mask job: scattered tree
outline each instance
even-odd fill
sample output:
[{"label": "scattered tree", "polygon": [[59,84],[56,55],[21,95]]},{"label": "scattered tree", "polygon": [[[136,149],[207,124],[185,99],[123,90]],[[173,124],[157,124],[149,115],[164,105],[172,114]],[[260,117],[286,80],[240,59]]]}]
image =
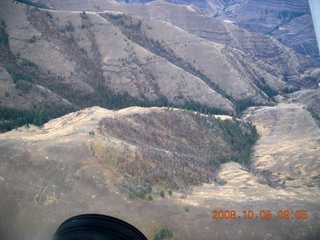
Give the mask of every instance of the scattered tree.
[{"label": "scattered tree", "polygon": [[164,190],[161,190],[160,192],[160,196],[163,198],[165,195]]},{"label": "scattered tree", "polygon": [[74,30],[74,28],[71,22],[69,20],[65,26],[65,30],[68,32],[73,32]]},{"label": "scattered tree", "polygon": [[81,14],[80,12],[80,17],[83,19],[88,19],[88,17],[85,11],[84,10]]},{"label": "scattered tree", "polygon": [[167,239],[167,240],[172,238],[173,236],[173,231],[170,229],[166,227],[163,227],[158,230],[158,231],[154,236],[153,240],[163,240]]}]

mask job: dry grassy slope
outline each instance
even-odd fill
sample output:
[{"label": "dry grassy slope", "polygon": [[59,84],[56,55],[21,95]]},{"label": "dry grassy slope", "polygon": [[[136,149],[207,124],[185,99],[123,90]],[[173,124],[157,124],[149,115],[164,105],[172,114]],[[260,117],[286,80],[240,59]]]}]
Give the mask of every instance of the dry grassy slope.
[{"label": "dry grassy slope", "polygon": [[249,109],[245,118],[255,123],[259,132],[261,133],[261,137],[254,148],[253,165],[258,169],[269,170],[275,178],[281,181],[286,180],[287,187],[298,187],[302,185],[317,186],[320,181],[319,169],[320,169],[319,160],[320,150],[319,146],[320,138],[320,132],[319,128],[303,104],[280,104],[274,107],[252,108]]},{"label": "dry grassy slope", "polygon": [[289,103],[293,103],[297,102],[302,103],[318,112],[319,115],[320,113],[320,88],[316,88],[318,89],[309,89],[296,92],[289,95],[287,101],[291,102]]},{"label": "dry grassy slope", "polygon": [[289,74],[296,74],[296,71],[302,71],[303,67],[298,65],[306,65],[308,61],[280,43],[271,37],[261,34],[250,32],[227,21],[223,21],[199,14],[198,12],[189,7],[166,3],[167,2],[158,1],[142,6],[133,4],[127,5],[115,5],[113,8],[147,18],[154,18],[168,22],[169,22],[191,33],[211,41],[224,44],[243,51],[249,58],[261,68],[275,75],[280,75],[285,73]]},{"label": "dry grassy slope", "polygon": [[[165,186],[182,190],[192,185],[214,180],[217,168],[212,164],[240,157],[244,153],[234,148],[224,135],[225,134],[219,122],[201,115],[177,110],[161,108],[153,108],[147,109],[134,107],[113,112],[98,108],[87,109],[49,122],[45,125],[45,129],[63,129],[65,135],[69,130],[74,134],[78,124],[82,125],[86,122],[85,118],[91,121],[98,120],[95,132],[105,140],[94,143],[91,149],[100,162],[109,166],[115,166],[125,173],[135,177],[128,180],[136,186],[148,183],[157,186]],[[247,125],[241,124],[241,131],[252,131]],[[104,117],[96,115],[106,112]],[[223,116],[223,119],[230,118],[229,116]],[[87,134],[92,130],[88,130],[83,134]]]},{"label": "dry grassy slope", "polygon": [[[251,65],[242,53],[229,48],[224,45],[211,42],[208,41],[190,34],[170,24],[160,21],[148,20],[142,23],[142,30],[148,38],[156,39],[164,45],[172,49],[174,54],[184,59],[198,69],[212,81],[220,86],[222,90],[239,100],[248,99],[263,103],[267,102],[267,97],[255,86],[255,82],[264,77],[271,81],[275,82],[275,78],[257,67]],[[279,83],[277,87],[278,89],[280,84]]]},{"label": "dry grassy slope", "polygon": [[[53,11],[49,13],[33,11],[30,7],[26,18],[25,9],[22,4],[15,4],[10,1],[3,1],[1,15],[8,24],[7,30],[9,35],[10,49],[14,54],[20,54],[20,58],[24,58],[36,63],[42,72],[41,79],[46,82],[44,86],[54,90],[59,89],[59,95],[63,94],[63,88],[60,83],[69,84],[83,94],[93,92],[98,78],[114,91],[127,91],[133,96],[141,97],[143,95],[151,99],[164,95],[172,102],[180,104],[187,100],[194,100],[207,105],[224,109],[231,113],[233,109],[233,105],[198,78],[145,49],[126,38],[116,27],[94,13],[87,13],[88,19],[84,20],[79,16],[79,12]],[[251,42],[254,37],[247,32],[243,34],[239,28],[228,26],[235,32],[239,31],[238,35],[249,36],[250,40],[244,42],[242,47],[238,50],[197,37],[162,21],[148,20],[143,20],[142,29],[149,38],[158,39],[166,47],[173,49],[175,54],[196,68],[202,70],[204,74],[229,94],[233,95],[237,99],[244,99],[251,98],[257,102],[266,103],[268,98],[256,87],[255,83],[259,83],[259,79],[265,78],[267,83],[275,89],[281,89],[287,85],[276,77],[269,74],[258,65],[254,64],[242,50],[250,51],[252,44],[254,49],[265,49],[264,44],[257,46]],[[273,66],[288,62],[288,66],[294,66],[291,70],[286,68],[278,71],[283,72],[289,72],[303,64],[293,52],[289,53],[278,44],[261,36],[263,40],[271,44],[270,49],[273,53],[277,49],[284,54],[279,61],[268,58],[269,65],[263,64],[270,72],[275,70]],[[71,22],[74,31],[66,31],[66,27]],[[214,20],[215,26],[219,26],[218,21]],[[30,42],[33,37],[37,38],[34,42]],[[187,17],[186,10],[181,10]],[[17,19],[12,16],[19,15]],[[191,21],[190,16],[186,21]],[[10,11],[4,10],[10,7]]]},{"label": "dry grassy slope", "polygon": [[32,85],[32,88],[26,92],[18,88],[16,88],[11,76],[4,68],[0,67],[0,102],[2,106],[6,106],[10,108],[18,109],[23,110],[27,109],[28,110],[33,110],[34,105],[51,104],[66,105],[70,106],[71,104],[66,100],[60,97],[56,94],[45,88],[39,85]]},{"label": "dry grassy slope", "polygon": [[[19,53],[21,57],[34,62],[41,68],[51,71],[58,75],[65,77],[70,77],[70,72],[75,70],[72,61],[68,60],[59,50],[58,46],[54,42],[50,42],[50,40],[44,38],[41,33],[33,27],[27,19],[26,10],[25,5],[19,4],[15,4],[10,1],[1,1],[0,16],[5,22],[7,26],[6,30],[9,36],[10,50],[15,54]],[[36,37],[36,41],[32,44],[29,40],[34,36]]]},{"label": "dry grassy slope", "polygon": [[[308,0],[290,1],[285,0],[277,1],[267,0],[269,1],[254,0],[244,1],[240,0],[226,1],[214,0],[204,1],[182,0],[176,0],[171,2],[188,5],[194,4],[203,11],[207,13],[211,16],[218,16],[219,19],[225,19],[252,31],[267,33],[278,39],[286,46],[292,48],[296,51],[304,55],[312,55],[316,56],[318,52],[313,25],[308,4]],[[128,2],[142,2],[138,0],[131,0]]]},{"label": "dry grassy slope", "polygon": [[[316,47],[315,37],[313,29],[304,34],[300,31],[306,27],[296,27],[292,29],[293,21],[276,31],[275,38],[261,34],[255,33],[236,26],[228,21],[218,20],[201,13],[191,6],[186,6],[160,1],[156,1],[145,4],[131,4],[111,3],[107,1],[98,1],[92,2],[84,1],[76,2],[70,1],[67,3],[59,1],[55,1],[52,6],[54,9],[82,10],[84,9],[94,11],[114,10],[128,13],[145,18],[152,18],[165,21],[173,24],[186,31],[211,41],[224,44],[243,51],[251,61],[253,63],[268,72],[277,76],[285,74],[289,75],[304,71],[304,68],[310,64],[309,60],[297,54],[289,48],[285,47],[275,39],[282,39],[286,46],[309,50]],[[293,41],[290,41],[292,34],[292,30],[296,36]],[[268,20],[272,20],[272,17],[278,19],[271,13]],[[307,20],[302,23],[307,24],[311,21]],[[217,5],[222,4],[214,2],[213,5]],[[303,41],[300,39],[303,35]],[[251,1],[253,5],[255,1]],[[252,17],[251,13],[248,17]],[[275,4],[272,8],[276,7]]]},{"label": "dry grassy slope", "polygon": [[[54,119],[41,128],[32,127],[28,129],[22,128],[0,135],[0,190],[2,194],[0,201],[1,216],[0,221],[0,238],[6,240],[6,234],[10,234],[10,239],[49,239],[50,235],[63,220],[75,214],[94,212],[111,215],[125,220],[136,226],[150,239],[160,226],[170,226],[180,239],[240,239],[312,239],[319,232],[319,191],[315,188],[309,188],[302,186],[298,189],[288,189],[277,190],[258,183],[258,178],[245,171],[237,163],[229,163],[222,166],[218,178],[226,180],[227,185],[207,184],[194,188],[192,194],[185,199],[180,199],[180,193],[174,191],[172,197],[167,196],[163,199],[155,195],[153,201],[129,199],[126,192],[121,189],[121,176],[107,162],[101,163],[99,153],[108,148],[111,153],[118,154],[125,145],[130,151],[136,148],[112,136],[104,136],[97,133],[97,125],[102,118],[109,118],[121,121],[129,117],[146,116],[151,113],[160,113],[166,110],[159,108],[130,108],[115,112],[95,107],[70,114],[58,119]],[[260,210],[270,209],[274,215],[273,220],[211,220],[213,209],[236,210],[240,216],[244,210],[254,210],[258,215]],[[308,220],[277,220],[276,213],[283,208],[292,211],[308,209]],[[96,133],[94,137],[87,133],[93,129]],[[268,137],[265,131],[261,131],[262,137]],[[189,207],[189,212],[185,212],[185,207]]]},{"label": "dry grassy slope", "polygon": [[127,91],[133,95],[140,97],[142,94],[153,99],[161,94],[165,96],[172,102],[178,102],[181,96],[187,100],[193,100],[211,106],[222,108],[230,112],[233,107],[232,103],[221,96],[200,79],[172,64],[163,58],[156,55],[150,52],[141,46],[130,40],[117,29],[104,19],[96,15],[92,15],[92,21],[93,25],[92,30],[96,37],[97,45],[98,45],[103,63],[103,72],[109,86],[114,90]]},{"label": "dry grassy slope", "polygon": [[[40,106],[47,104],[70,105],[70,103],[53,92],[40,85],[27,83],[16,86],[15,85],[11,75],[7,71],[3,66],[10,66],[12,69],[14,65],[14,57],[7,46],[1,45],[0,82],[0,99],[1,105],[13,108],[22,109],[32,109],[34,105]],[[11,44],[11,46],[16,53],[22,51],[25,47],[25,43],[24,43],[26,35],[30,36],[34,33],[28,26],[23,9],[23,6],[17,5],[5,12],[6,7],[0,8],[0,18],[2,19],[8,17],[5,31],[13,33]],[[17,64],[21,66],[24,64],[25,59],[21,57],[17,59]],[[22,23],[18,29],[12,23],[17,21]],[[28,67],[30,71],[33,71],[32,67]],[[13,16],[17,14],[17,18]]]},{"label": "dry grassy slope", "polygon": [[[168,62],[164,59],[151,53],[142,47],[128,40],[120,31],[105,20],[94,13],[87,13],[88,19],[84,20],[79,16],[79,12],[62,12],[53,11],[49,13],[36,11],[31,7],[27,10],[22,4],[15,4],[10,1],[2,1],[0,15],[7,24],[7,31],[9,35],[10,50],[15,54],[20,54],[20,58],[24,58],[37,64],[38,68],[52,78],[47,84],[55,85],[52,89],[58,89],[60,83],[70,84],[73,88],[85,93],[94,91],[94,86],[99,78],[111,89],[119,92],[128,91],[129,95],[140,97],[144,95],[151,99],[155,99],[162,95],[166,96],[172,103],[182,103],[186,100],[193,100],[209,106],[221,108],[231,113],[233,109],[232,103],[218,94],[201,80]],[[74,30],[65,31],[70,22]],[[30,42],[33,37],[37,38],[34,42]],[[19,18],[13,18],[16,14]]]},{"label": "dry grassy slope", "polygon": [[277,1],[269,0],[265,1],[257,0],[251,0],[249,1],[236,1],[232,4],[227,3],[225,8],[221,12],[219,18],[224,19],[228,19],[235,22],[237,25],[245,27],[247,29],[264,33],[268,33],[277,39],[281,39],[281,41],[284,45],[288,46],[305,55],[312,55],[316,56],[319,51],[317,47],[314,30],[310,13],[309,5],[307,0],[291,1],[287,0]]},{"label": "dry grassy slope", "polygon": [[311,20],[312,18],[310,14],[306,14],[296,18],[292,20],[288,23],[284,24],[272,33],[272,36],[277,39],[283,44],[293,49],[299,53],[306,55],[312,55],[316,57],[319,52],[317,46],[317,42],[316,42],[313,22]]},{"label": "dry grassy slope", "polygon": [[[5,50],[11,52],[7,54],[8,59],[3,56],[2,61],[0,65],[14,69],[26,60],[36,64],[37,68],[29,70],[31,74],[35,72],[40,79],[39,85],[33,84],[31,90],[26,92],[15,88],[12,78],[3,67],[1,73],[1,81],[3,93],[1,93],[1,103],[5,106],[21,109],[30,109],[32,105],[44,105],[48,104],[59,105],[71,105],[68,101],[64,99],[56,93],[56,89],[52,88],[53,92],[48,89],[47,85],[41,86],[44,83],[52,84],[54,81],[58,86],[60,78],[69,81],[76,80],[70,76],[70,72],[74,70],[74,63],[63,54],[58,43],[47,39],[36,29],[32,25],[27,18],[25,5],[19,4],[15,4],[10,1],[1,1],[0,14],[1,18],[5,23],[7,27],[5,29],[9,36],[9,44],[10,48]],[[83,83],[79,77],[77,87],[80,88]],[[9,92],[9,97],[5,97],[5,91]]]}]

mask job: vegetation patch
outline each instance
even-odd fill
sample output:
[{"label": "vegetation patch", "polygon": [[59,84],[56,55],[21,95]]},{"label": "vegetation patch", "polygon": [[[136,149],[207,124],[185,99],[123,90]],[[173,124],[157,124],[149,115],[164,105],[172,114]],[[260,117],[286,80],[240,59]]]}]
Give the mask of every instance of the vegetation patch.
[{"label": "vegetation patch", "polygon": [[[4,132],[9,131],[15,128],[28,124],[33,124],[38,126],[42,125],[51,119],[62,116],[74,110],[72,107],[61,106],[53,105],[48,106],[44,106],[36,110],[22,110],[14,109],[2,106],[0,106],[0,132]],[[20,83],[24,87],[24,83]]]},{"label": "vegetation patch", "polygon": [[[141,186],[145,186],[149,184],[152,186],[159,186],[160,189],[167,189],[169,195],[173,193],[168,189],[187,189],[191,186],[214,180],[218,169],[221,163],[232,161],[243,163],[248,163],[250,159],[251,148],[256,141],[258,136],[256,129],[252,124],[232,119],[222,120],[211,115],[205,115],[189,111],[164,109],[160,112],[151,112],[147,114],[139,115],[124,116],[120,119],[114,118],[107,118],[100,121],[98,131],[101,134],[110,135],[122,140],[125,143],[122,154],[115,158],[115,164],[123,175],[129,175],[132,177],[125,179],[138,188],[133,190],[131,185],[125,184],[130,191],[139,193]],[[137,147],[136,151],[132,152],[126,144]],[[166,196],[164,190],[162,196]]]},{"label": "vegetation patch", "polygon": [[37,64],[32,61],[26,59],[22,59],[22,65],[30,68],[38,68]]},{"label": "vegetation patch", "polygon": [[149,201],[153,200],[152,195],[151,197],[152,192],[152,188],[150,184],[148,184],[142,185],[136,182],[136,179],[132,178],[134,177],[127,174],[126,174],[123,179],[122,182],[122,186],[128,190],[129,198],[133,200],[134,196],[144,199],[146,198],[146,195],[150,194],[148,198]]},{"label": "vegetation patch", "polygon": [[6,25],[4,21],[2,20],[1,19],[0,32],[0,43],[7,45],[9,44],[8,35],[6,32]]},{"label": "vegetation patch", "polygon": [[301,12],[290,12],[286,10],[282,10],[284,11],[279,12],[278,17],[279,20],[281,20],[282,24],[288,23],[293,19],[297,18],[306,14],[307,13]]},{"label": "vegetation patch", "polygon": [[154,236],[153,239],[154,240],[169,240],[173,238],[174,234],[172,230],[166,227],[161,227]]},{"label": "vegetation patch", "polygon": [[69,20],[65,26],[65,30],[68,32],[73,32],[74,30],[74,28],[71,22]]},{"label": "vegetation patch", "polygon": [[12,76],[14,83],[17,83],[17,81],[22,80],[27,82],[34,83],[35,81],[34,77],[27,73],[20,70],[16,68],[7,67],[6,69],[8,73]]},{"label": "vegetation patch", "polygon": [[15,87],[15,88],[20,90],[20,94],[26,94],[30,93],[30,92],[33,87],[33,85],[27,82],[21,81],[17,81]]},{"label": "vegetation patch", "polygon": [[300,91],[301,89],[299,86],[297,87],[287,87],[283,89],[283,92],[286,94],[290,94],[294,92]]},{"label": "vegetation patch", "polygon": [[260,83],[260,81],[257,81],[256,83],[257,87],[267,94],[269,98],[270,97],[273,101],[274,100],[274,96],[278,95],[278,92],[269,86],[266,82],[264,78],[262,78]]},{"label": "vegetation patch", "polygon": [[312,108],[310,107],[307,108],[307,109],[310,113],[311,115],[318,125],[319,127],[320,125],[320,114]]},{"label": "vegetation patch", "polygon": [[41,8],[47,8],[47,6],[39,1],[25,0],[16,0],[17,4],[19,2],[27,5]]}]

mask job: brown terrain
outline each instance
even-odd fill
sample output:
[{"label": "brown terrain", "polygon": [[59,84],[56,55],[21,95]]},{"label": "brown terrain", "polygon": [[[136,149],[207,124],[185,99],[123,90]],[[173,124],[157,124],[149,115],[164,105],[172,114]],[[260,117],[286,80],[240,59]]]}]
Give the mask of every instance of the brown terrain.
[{"label": "brown terrain", "polygon": [[[252,101],[257,104],[272,104],[273,90],[280,92],[285,90],[296,91],[296,87],[317,87],[319,72],[315,70],[313,60],[306,58],[285,47],[271,37],[249,32],[228,23],[199,15],[187,8],[173,5],[171,14],[177,12],[175,19],[170,20],[164,12],[159,20],[142,18],[113,12],[88,13],[64,11],[40,10],[3,0],[0,15],[6,27],[4,30],[8,35],[9,46],[3,46],[2,67],[16,71],[27,71],[35,81],[26,83],[28,86],[13,89],[8,87],[13,81],[6,77],[6,83],[1,82],[3,91],[1,98],[5,105],[21,108],[21,104],[15,102],[19,97],[32,99],[37,106],[49,97],[53,104],[68,107],[68,101],[74,108],[101,105],[101,95],[106,94],[100,89],[106,89],[120,93],[126,92],[131,96],[141,99],[158,100],[165,96],[170,103],[179,105],[192,101],[230,113],[234,112],[238,101]],[[167,6],[160,2],[151,5],[149,9],[155,12]],[[120,4],[110,8],[118,11],[125,7]],[[137,16],[147,17],[142,7]],[[37,85],[44,87],[42,97],[37,92],[41,91]],[[55,94],[62,98],[62,102],[55,100]],[[202,36],[202,32],[208,32],[208,36]],[[78,7],[85,9],[79,2]],[[201,30],[195,35],[195,29]],[[94,95],[98,96],[95,100]]]},{"label": "brown terrain", "polygon": [[[251,170],[237,163],[222,164],[216,176],[217,181],[212,181],[187,188],[173,188],[172,197],[167,193],[163,199],[158,195],[162,185],[154,183],[152,192],[153,201],[143,200],[137,197],[130,198],[124,184],[123,172],[135,171],[135,176],[140,176],[137,164],[143,166],[145,151],[151,156],[149,164],[157,164],[158,167],[150,171],[157,176],[155,169],[161,169],[166,165],[169,170],[158,174],[161,183],[161,174],[171,174],[172,169],[168,164],[173,164],[177,171],[181,170],[179,156],[185,155],[182,151],[189,151],[191,155],[187,163],[192,164],[192,144],[188,143],[189,149],[179,149],[179,144],[185,144],[188,140],[180,137],[183,128],[191,124],[192,128],[192,139],[207,137],[206,131],[200,131],[201,125],[196,125],[191,114],[178,110],[170,110],[163,108],[130,108],[115,112],[96,107],[87,109],[52,120],[40,128],[32,126],[28,128],[23,127],[0,135],[1,159],[1,204],[2,208],[1,227],[4,238],[8,233],[10,239],[28,239],[34,236],[39,238],[50,235],[65,218],[80,213],[94,212],[112,215],[127,221],[140,228],[150,239],[160,226],[170,226],[179,239],[235,239],[311,239],[319,234],[319,165],[318,161],[320,132],[310,115],[301,105],[282,105],[275,107],[251,108],[246,116],[256,124],[261,136],[254,148],[253,163],[255,170]],[[299,210],[307,210],[308,216],[306,220],[300,219],[278,220],[277,210],[288,210],[292,212]],[[254,210],[258,216],[260,210],[270,209],[274,217],[270,220],[243,219],[242,211],[247,210]],[[212,220],[212,212],[214,210],[236,210],[241,219],[229,220]],[[160,130],[162,134],[155,135],[158,139],[146,140],[141,132],[133,130],[138,127],[152,134]],[[274,185],[268,185],[263,170],[269,171]],[[128,126],[131,130],[125,135],[121,135],[122,126]],[[196,174],[193,170],[198,165],[190,165],[184,170]],[[100,126],[105,126],[108,121],[112,130],[102,131]],[[202,175],[209,168],[199,161],[198,169],[204,168]],[[152,145],[158,141],[162,142],[169,141],[160,148]],[[216,140],[220,147],[226,146],[217,135]],[[179,125],[171,125],[177,117],[181,121]],[[198,162],[201,155],[195,155]],[[199,147],[201,151],[209,151]],[[176,146],[173,151],[171,144]],[[299,141],[294,140],[299,135]],[[281,186],[284,179],[286,184]],[[174,130],[178,132],[169,134]]]}]

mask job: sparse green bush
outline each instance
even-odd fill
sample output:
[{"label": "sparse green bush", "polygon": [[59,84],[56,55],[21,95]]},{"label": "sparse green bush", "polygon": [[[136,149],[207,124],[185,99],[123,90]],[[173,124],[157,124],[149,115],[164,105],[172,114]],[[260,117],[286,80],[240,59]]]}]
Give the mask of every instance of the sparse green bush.
[{"label": "sparse green bush", "polygon": [[31,83],[23,81],[17,81],[17,84],[16,82],[15,88],[21,90],[22,93],[26,94],[30,92],[33,86]]},{"label": "sparse green bush", "polygon": [[1,21],[1,26],[4,28],[6,28],[6,25],[4,20]]},{"label": "sparse green bush", "polygon": [[14,83],[17,83],[18,80],[21,80],[26,81],[32,83],[36,82],[35,81],[33,77],[27,73],[22,72],[16,69],[17,68],[12,68],[8,67],[7,69],[6,67],[7,72],[12,76]]},{"label": "sparse green bush", "polygon": [[167,240],[172,238],[173,236],[173,231],[170,229],[166,227],[161,227],[159,230],[154,236],[153,240],[165,240],[165,239]]},{"label": "sparse green bush", "polygon": [[5,30],[6,27],[4,22],[3,22],[1,27],[0,25],[0,43],[2,43],[6,45],[8,45],[9,41],[8,39],[8,35]]},{"label": "sparse green bush", "polygon": [[259,80],[256,84],[258,88],[265,92],[272,100],[274,96],[278,95],[278,92],[269,86],[266,82],[264,78],[262,78],[260,83]]},{"label": "sparse green bush", "polygon": [[172,195],[172,191],[173,190],[169,189],[168,193],[171,197]]},{"label": "sparse green bush", "polygon": [[22,59],[22,63],[25,67],[26,66],[33,68],[38,68],[37,64],[32,61],[26,59]]},{"label": "sparse green bush", "polygon": [[163,197],[165,196],[164,190],[161,190],[160,192],[160,196]]},{"label": "sparse green bush", "polygon": [[134,182],[134,176],[128,177],[130,176],[126,175],[125,176],[122,182],[122,186],[129,190],[131,192],[136,196],[142,199],[145,199],[145,195],[147,194],[151,194],[152,190],[152,188],[150,184],[145,185],[147,186],[136,185]]},{"label": "sparse green bush", "polygon": [[88,52],[82,47],[80,47],[80,51],[82,54],[86,54]]},{"label": "sparse green bush", "polygon": [[133,199],[134,197],[134,193],[130,191],[128,193],[129,199]]},{"label": "sparse green bush", "polygon": [[145,199],[145,193],[142,191],[138,192],[137,191],[137,196],[142,199]]},{"label": "sparse green bush", "polygon": [[307,109],[310,113],[313,119],[320,125],[320,114],[317,113],[319,112],[316,112],[313,108],[309,107]]},{"label": "sparse green bush", "polygon": [[73,32],[74,30],[74,28],[71,22],[69,20],[65,26],[65,30],[68,32]]},{"label": "sparse green bush", "polygon": [[283,89],[283,91],[285,94],[289,94],[300,90],[302,88],[298,87],[293,87],[289,88],[287,87]]},{"label": "sparse green bush", "polygon": [[152,195],[149,195],[148,200],[150,201],[154,200],[153,199]]},{"label": "sparse green bush", "polygon": [[51,19],[53,18],[52,14],[50,12],[46,11],[45,10],[45,14]]},{"label": "sparse green bush", "polygon": [[186,207],[184,208],[185,212],[189,212],[190,211],[188,207]]},{"label": "sparse green bush", "polygon": [[83,19],[88,19],[88,17],[85,11],[84,10],[81,14],[80,12],[80,17]]},{"label": "sparse green bush", "polygon": [[30,43],[35,43],[36,41],[36,36],[35,35],[27,41]]},{"label": "sparse green bush", "polygon": [[151,194],[152,192],[152,188],[150,184],[147,184],[145,190],[145,191],[147,194]]},{"label": "sparse green bush", "polygon": [[92,130],[93,131],[89,131],[89,135],[92,136],[96,135],[94,134],[96,133]]}]

